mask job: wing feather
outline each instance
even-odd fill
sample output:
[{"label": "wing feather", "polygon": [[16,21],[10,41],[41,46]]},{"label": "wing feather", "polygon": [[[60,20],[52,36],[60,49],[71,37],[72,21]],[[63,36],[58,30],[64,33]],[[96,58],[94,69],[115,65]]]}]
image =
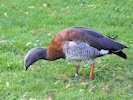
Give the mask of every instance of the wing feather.
[{"label": "wing feather", "polygon": [[118,42],[117,42],[114,40],[96,31],[88,28],[80,27],[73,27],[76,29],[79,31],[80,31],[80,36],[79,40],[85,42],[94,47],[100,50],[103,49],[113,51],[121,50],[125,48],[126,48],[128,47],[124,45]]}]

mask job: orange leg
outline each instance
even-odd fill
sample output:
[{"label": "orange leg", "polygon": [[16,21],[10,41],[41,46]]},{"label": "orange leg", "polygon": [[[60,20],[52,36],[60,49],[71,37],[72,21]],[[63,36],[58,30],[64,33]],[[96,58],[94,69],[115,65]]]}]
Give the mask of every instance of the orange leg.
[{"label": "orange leg", "polygon": [[76,66],[75,77],[78,77],[79,69],[80,71],[80,66]]},{"label": "orange leg", "polygon": [[89,80],[92,80],[94,75],[94,73],[95,63],[94,63],[92,64],[91,65],[91,69],[90,73]]}]

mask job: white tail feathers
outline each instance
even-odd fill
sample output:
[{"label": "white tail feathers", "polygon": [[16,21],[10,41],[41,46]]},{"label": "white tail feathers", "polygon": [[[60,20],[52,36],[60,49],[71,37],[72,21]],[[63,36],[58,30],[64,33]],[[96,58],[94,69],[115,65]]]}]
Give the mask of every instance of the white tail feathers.
[{"label": "white tail feathers", "polygon": [[101,49],[100,52],[100,54],[104,55],[109,53],[109,50],[107,50]]}]

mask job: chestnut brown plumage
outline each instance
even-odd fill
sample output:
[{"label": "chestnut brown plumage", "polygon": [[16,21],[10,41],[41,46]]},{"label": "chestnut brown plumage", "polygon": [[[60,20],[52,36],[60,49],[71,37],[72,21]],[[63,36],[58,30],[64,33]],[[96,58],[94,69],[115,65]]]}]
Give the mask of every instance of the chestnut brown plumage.
[{"label": "chestnut brown plumage", "polygon": [[[27,70],[29,66],[33,64],[35,62],[41,59],[53,61],[54,60],[61,58],[78,61],[76,62],[79,63],[75,66],[81,66],[79,65],[81,61],[86,61],[91,63],[92,65],[92,66],[89,79],[91,80],[93,77],[94,70],[95,64],[95,58],[108,54],[115,54],[125,59],[127,58],[126,54],[121,51],[125,48],[127,48],[128,47],[124,45],[94,30],[88,28],[82,27],[70,27],[72,28],[67,28],[62,30],[57,33],[50,43],[48,47],[49,48],[44,48],[40,47],[31,49],[26,55],[24,61],[25,69]],[[78,71],[76,68],[76,71],[75,76],[78,76]]]}]

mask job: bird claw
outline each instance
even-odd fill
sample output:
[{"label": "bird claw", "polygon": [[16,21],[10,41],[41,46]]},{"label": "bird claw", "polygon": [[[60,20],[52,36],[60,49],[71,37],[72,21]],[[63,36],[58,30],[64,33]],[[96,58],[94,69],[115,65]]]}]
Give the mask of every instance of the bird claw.
[{"label": "bird claw", "polygon": [[76,74],[75,72],[75,78],[79,77],[78,76],[77,72]]}]

